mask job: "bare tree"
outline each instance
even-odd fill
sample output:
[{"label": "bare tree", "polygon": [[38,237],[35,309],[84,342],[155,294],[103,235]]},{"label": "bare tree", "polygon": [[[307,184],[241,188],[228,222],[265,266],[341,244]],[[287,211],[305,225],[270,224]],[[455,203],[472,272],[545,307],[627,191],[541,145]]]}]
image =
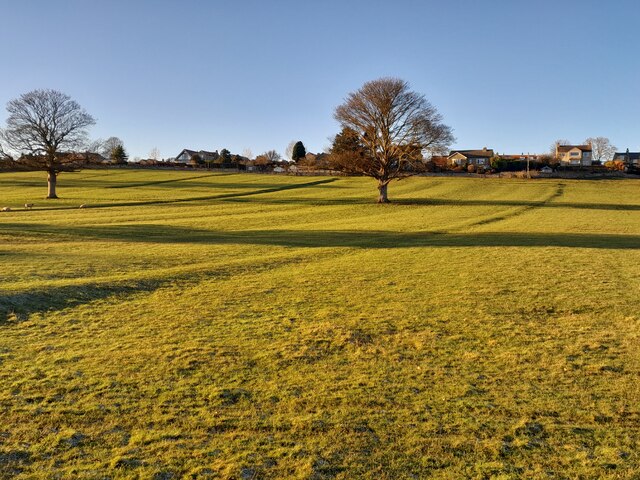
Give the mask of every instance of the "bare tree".
[{"label": "bare tree", "polygon": [[158,148],[157,147],[153,147],[149,153],[149,158],[156,161],[159,161],[161,158],[160,152]]},{"label": "bare tree", "polygon": [[296,140],[292,140],[287,146],[285,150],[285,158],[288,160],[292,161],[293,159],[293,152],[297,141]]},{"label": "bare tree", "polygon": [[7,103],[8,118],[7,126],[2,132],[2,140],[13,150],[23,154],[21,162],[29,168],[43,170],[48,173],[48,198],[57,198],[56,191],[57,176],[60,172],[76,170],[85,159],[73,152],[86,144],[87,128],[95,124],[95,120],[76,102],[67,95],[55,90],[33,90]]},{"label": "bare tree", "polygon": [[253,153],[251,149],[247,147],[248,148],[244,148],[242,152],[242,156],[250,160],[253,159]]},{"label": "bare tree", "polygon": [[262,154],[267,160],[269,162],[274,163],[280,161],[282,157],[279,153],[274,150],[270,150]]},{"label": "bare tree", "polygon": [[124,143],[119,137],[112,136],[103,142],[102,148],[100,152],[105,158],[110,158],[116,148],[120,147],[124,147]]},{"label": "bare tree", "polygon": [[2,144],[0,142],[0,160],[12,160],[13,158],[7,153],[5,151]]},{"label": "bare tree", "polygon": [[86,152],[100,154],[102,154],[103,150],[104,150],[105,140],[101,138],[99,138],[89,142],[86,146]]},{"label": "bare tree", "polygon": [[335,167],[344,171],[372,177],[378,181],[379,203],[388,203],[387,186],[394,179],[399,179],[413,174],[423,167],[423,152],[443,153],[454,140],[451,128],[442,123],[442,117],[424,96],[410,90],[407,82],[394,78],[382,78],[364,84],[362,88],[349,94],[344,103],[336,108],[334,117],[343,127],[355,132],[364,149],[364,155],[359,157],[357,161],[337,161]]},{"label": "bare tree", "polygon": [[572,143],[570,140],[566,139],[559,139],[552,143],[549,149],[549,151],[554,158],[557,156],[557,148],[558,146],[562,146],[571,145]]},{"label": "bare tree", "polygon": [[114,150],[119,147],[124,147],[124,143],[119,137],[112,136],[105,140],[101,138],[91,141],[86,147],[86,151],[92,153],[96,153],[102,155],[104,158],[109,159],[113,153]]},{"label": "bare tree", "polygon": [[590,137],[583,142],[586,144],[590,144],[592,148],[592,161],[597,162],[603,163],[607,161],[612,160],[616,151],[616,147],[610,143],[609,139],[605,137]]}]

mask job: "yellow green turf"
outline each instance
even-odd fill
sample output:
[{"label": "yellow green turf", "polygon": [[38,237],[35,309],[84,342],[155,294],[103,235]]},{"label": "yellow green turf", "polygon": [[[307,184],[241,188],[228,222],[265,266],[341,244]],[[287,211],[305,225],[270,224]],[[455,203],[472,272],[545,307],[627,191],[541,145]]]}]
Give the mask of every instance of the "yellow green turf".
[{"label": "yellow green turf", "polygon": [[[11,206],[12,212],[0,212],[0,478],[42,479],[57,478],[169,479],[176,478],[410,479],[415,478],[639,478],[640,470],[640,180],[592,181],[418,177],[390,184],[391,205],[375,205],[375,183],[365,178],[299,177],[121,169],[84,171],[59,176],[59,200],[45,200],[44,173],[0,173],[0,207]],[[23,210],[23,203],[35,203],[33,210]]]}]

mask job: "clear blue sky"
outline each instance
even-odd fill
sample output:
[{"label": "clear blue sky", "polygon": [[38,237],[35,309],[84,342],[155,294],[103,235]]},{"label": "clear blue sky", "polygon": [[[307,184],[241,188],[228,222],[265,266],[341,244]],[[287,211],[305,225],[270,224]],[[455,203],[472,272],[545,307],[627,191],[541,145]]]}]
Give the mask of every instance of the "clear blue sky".
[{"label": "clear blue sky", "polygon": [[[301,139],[310,151],[321,151],[339,129],[331,114],[347,93],[376,78],[392,75],[409,81],[413,89],[426,95],[454,129],[457,148],[491,147],[502,153],[544,152],[557,137],[579,142],[590,136],[607,136],[620,149],[640,149],[640,3],[636,0],[566,0],[314,1],[198,1],[0,0],[0,105],[34,88],[54,88],[69,94],[98,120],[91,137],[122,137],[131,156],[146,156],[153,147],[159,148],[163,157],[175,156],[183,148],[214,150],[226,147],[236,154],[249,147],[255,155],[272,148],[283,154],[289,141]],[[4,124],[6,110],[2,110],[0,124]]]}]

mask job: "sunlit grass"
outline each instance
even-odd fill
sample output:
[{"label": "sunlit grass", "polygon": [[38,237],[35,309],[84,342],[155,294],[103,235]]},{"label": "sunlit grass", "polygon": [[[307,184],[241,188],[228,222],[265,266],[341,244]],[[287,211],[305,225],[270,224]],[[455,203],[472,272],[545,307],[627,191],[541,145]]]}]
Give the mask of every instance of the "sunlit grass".
[{"label": "sunlit grass", "polygon": [[[87,171],[60,176],[58,201],[46,201],[42,173],[0,174],[0,204],[14,209],[0,214],[0,476],[23,478],[473,478],[637,478],[640,474],[639,298],[640,286],[640,182],[415,178],[390,185],[391,205],[375,205],[375,185],[368,179],[115,170]],[[20,209],[24,203],[36,203],[34,210]]]}]

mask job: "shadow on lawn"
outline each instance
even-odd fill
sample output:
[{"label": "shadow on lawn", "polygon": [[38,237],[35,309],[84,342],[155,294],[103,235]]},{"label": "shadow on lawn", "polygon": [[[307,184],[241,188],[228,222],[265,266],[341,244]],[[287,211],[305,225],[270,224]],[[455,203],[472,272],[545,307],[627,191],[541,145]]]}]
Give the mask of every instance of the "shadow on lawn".
[{"label": "shadow on lawn", "polygon": [[[390,204],[380,206],[376,208],[393,208],[397,206],[452,206],[467,207],[472,206],[489,207],[534,209],[538,208],[575,209],[617,211],[640,211],[640,204],[617,204],[570,202],[557,201],[564,193],[563,185],[560,185],[556,191],[547,198],[540,200],[494,200],[472,199],[420,198],[399,199],[394,198]],[[260,203],[284,205],[346,205],[350,204],[369,205],[375,205],[375,201],[370,198],[356,197],[342,197],[330,199],[326,198],[304,198],[287,196],[287,198],[259,198]],[[220,199],[234,203],[243,203],[255,201],[253,199],[241,198],[246,195],[232,195]]]},{"label": "shadow on lawn", "polygon": [[[222,194],[208,195],[178,199],[140,201],[116,202],[92,205],[90,204],[85,207],[87,209],[95,209],[121,207],[159,205],[178,204],[211,200],[222,200],[264,194],[273,193],[282,191],[293,190],[318,186],[332,183],[339,179],[332,178],[296,184],[270,185],[256,190],[252,190]],[[68,210],[77,209],[77,206],[67,206],[65,207],[52,207],[38,208],[32,211]],[[246,188],[247,185],[237,185]]]},{"label": "shadow on lawn", "polygon": [[146,280],[114,284],[100,284],[92,283],[88,284],[48,288],[17,293],[0,292],[0,326],[13,317],[17,320],[22,320],[34,313],[43,313],[49,311],[61,310],[65,308],[71,308],[81,304],[114,296],[128,296],[134,294],[154,291],[161,286],[162,282],[155,280]]},{"label": "shadow on lawn", "polygon": [[[152,181],[146,182],[140,182],[122,183],[114,185],[107,186],[104,188],[113,189],[136,188],[140,187],[160,185],[164,185],[173,183],[174,184],[192,180],[213,177],[219,177],[224,175],[214,174],[207,174],[205,175],[201,175],[177,178],[165,180]],[[208,184],[208,186],[212,186],[212,184]],[[189,185],[191,186],[191,182]]]},{"label": "shadow on lawn", "polygon": [[[63,236],[81,239],[166,244],[201,244],[205,245],[236,244],[308,248],[331,247],[382,249],[429,247],[433,248],[450,247],[547,247],[640,250],[640,235],[556,233],[520,233],[498,232],[463,233],[429,232],[348,231],[253,230],[222,232],[163,225],[118,225],[83,227],[55,227],[39,224],[14,224],[1,225],[10,231]],[[0,292],[0,325],[14,315],[18,320],[29,314],[73,307],[85,303],[114,296],[126,296],[153,291],[168,282],[175,283],[176,277],[168,279],[159,278],[110,284],[98,283],[60,287],[16,293]],[[190,273],[188,279],[193,279]]]},{"label": "shadow on lawn", "polygon": [[168,225],[142,224],[84,226],[53,226],[41,224],[12,223],[1,225],[5,230],[17,233],[31,233],[116,241],[151,243],[226,244],[266,245],[290,247],[327,247],[382,248],[445,247],[558,247],[612,249],[640,249],[640,235],[606,234],[497,232],[474,232],[470,233],[448,232],[404,232],[382,231],[269,230],[215,231]]},{"label": "shadow on lawn", "polygon": [[[213,279],[222,280],[246,273],[247,267],[241,264],[235,266],[221,265],[186,270],[181,272],[171,272],[153,271],[154,275],[144,278],[120,280],[91,280],[81,284],[42,287],[21,291],[0,290],[0,325],[25,320],[32,314],[58,311],[99,300],[109,299],[119,301],[129,300],[132,295],[150,293],[165,287],[178,288],[182,285],[191,285],[203,279]],[[270,271],[275,268],[308,261],[305,254],[296,254],[252,262],[251,272]]]},{"label": "shadow on lawn", "polygon": [[442,199],[432,199],[398,200],[396,203],[404,205],[421,205],[444,206],[486,206],[509,207],[558,208],[598,210],[640,211],[640,204],[614,204],[592,203],[570,202],[562,202],[552,203],[546,200],[542,201],[495,200],[464,200]]}]

